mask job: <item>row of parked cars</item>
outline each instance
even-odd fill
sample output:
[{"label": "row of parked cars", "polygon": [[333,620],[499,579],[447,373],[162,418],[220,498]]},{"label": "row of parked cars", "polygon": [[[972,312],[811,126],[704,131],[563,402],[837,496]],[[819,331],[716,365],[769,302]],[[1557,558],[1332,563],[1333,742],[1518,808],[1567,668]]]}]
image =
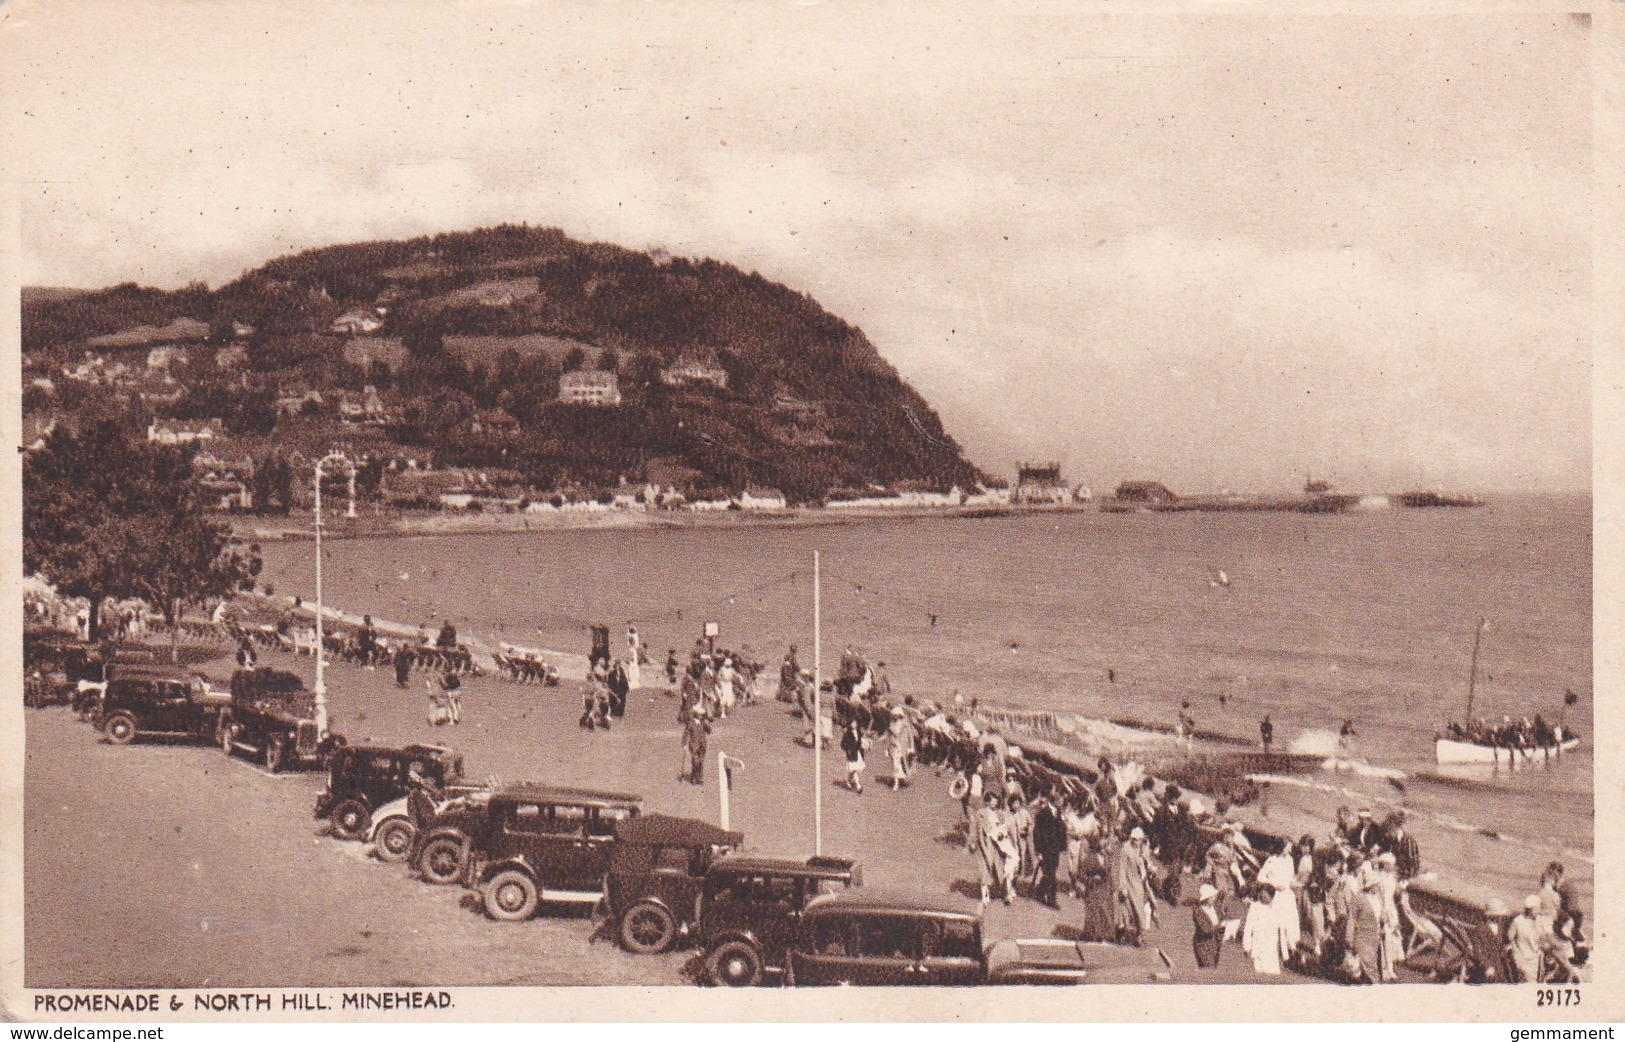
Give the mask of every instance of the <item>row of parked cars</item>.
[{"label": "row of parked cars", "polygon": [[187,737],[218,742],[228,754],[249,753],[274,771],[297,765],[325,767],[328,777],[312,811],[341,840],[370,842],[380,861],[408,864],[427,884],[465,886],[493,921],[525,921],[550,904],[579,903],[607,912],[609,930],[628,952],[653,955],[687,943],[699,953],[702,978],[722,986],[752,986],[771,979],[787,984],[875,984],[1078,983],[1086,978],[1084,949],[1069,941],[1049,940],[984,943],[980,914],[973,909],[863,886],[861,865],[836,857],[778,858],[741,853],[745,836],[701,820],[645,812],[638,795],[526,782],[496,787],[468,782],[459,753],[439,745],[355,746],[316,731],[309,696],[295,675],[267,669],[239,670],[224,693],[200,677],[158,665],[109,666],[102,681],[78,682],[79,708],[114,744],[128,745],[145,736]]},{"label": "row of parked cars", "polygon": [[400,748],[350,746],[337,751],[314,810],[341,838],[371,841],[380,860],[409,863],[427,883],[467,887],[494,921],[527,920],[549,903],[583,903],[604,909],[613,935],[628,952],[653,955],[687,942],[701,953],[704,979],[723,986],[752,986],[773,978],[788,984],[885,984],[1078,983],[1086,977],[1083,950],[1073,942],[1048,940],[984,943],[978,911],[864,886],[861,865],[835,857],[783,858],[741,854],[744,836],[701,820],[643,812],[642,798],[624,793],[527,783],[491,788],[464,783],[461,756],[441,746],[412,745]]}]

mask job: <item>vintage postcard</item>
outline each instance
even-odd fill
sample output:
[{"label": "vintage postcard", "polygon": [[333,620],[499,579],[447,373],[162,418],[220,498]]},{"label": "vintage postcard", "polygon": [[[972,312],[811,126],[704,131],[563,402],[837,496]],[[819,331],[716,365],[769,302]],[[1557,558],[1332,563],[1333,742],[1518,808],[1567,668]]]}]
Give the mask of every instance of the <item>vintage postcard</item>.
[{"label": "vintage postcard", "polygon": [[21,1020],[877,1019],[1595,1021],[1619,1016],[1620,770],[1606,752],[1619,676],[1621,6],[1617,4],[899,3],[10,2],[0,5],[5,92],[7,476],[5,646],[18,686],[5,706],[1,1002]]}]

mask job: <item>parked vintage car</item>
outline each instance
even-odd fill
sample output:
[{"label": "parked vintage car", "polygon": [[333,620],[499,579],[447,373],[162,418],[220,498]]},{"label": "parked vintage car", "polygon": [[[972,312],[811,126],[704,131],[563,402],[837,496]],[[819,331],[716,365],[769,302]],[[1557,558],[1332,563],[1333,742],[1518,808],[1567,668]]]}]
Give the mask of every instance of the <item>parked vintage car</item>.
[{"label": "parked vintage car", "polygon": [[111,680],[107,682],[96,712],[99,728],[114,744],[127,745],[142,736],[190,737],[212,740],[218,731],[221,718],[230,706],[230,696],[212,689],[203,678],[171,669],[135,666],[120,666]]},{"label": "parked vintage car", "polygon": [[1080,984],[1087,980],[1089,959],[1084,943],[1056,939],[1008,940],[984,946],[981,915],[976,906],[867,889],[818,897],[806,907],[797,926],[785,977],[793,985],[876,985]]},{"label": "parked vintage car", "polygon": [[650,954],[665,951],[697,925],[706,876],[715,857],[742,846],[743,834],[725,830],[702,820],[651,814],[624,821],[616,828],[604,893],[610,918],[622,946],[633,953]]},{"label": "parked vintage car", "polygon": [[460,784],[463,764],[461,755],[445,747],[413,743],[401,748],[372,746],[339,746],[330,757],[328,785],[317,795],[313,817],[329,819],[333,834],[340,839],[359,840],[367,836],[375,810],[407,795],[413,786],[411,776],[414,772],[437,788]]},{"label": "parked vintage car", "polygon": [[767,973],[782,973],[804,907],[819,896],[862,885],[861,865],[851,860],[818,855],[804,860],[733,855],[716,860],[707,874],[696,937],[706,953],[704,963],[707,979],[716,984],[741,987],[759,985]]},{"label": "parked vintage car", "polygon": [[424,881],[437,885],[448,885],[462,881],[468,866],[475,837],[484,835],[487,827],[489,798],[485,796],[453,801],[437,809],[432,819],[419,823],[408,860]]},{"label": "parked vintage car", "polygon": [[304,689],[302,680],[295,674],[268,668],[237,670],[231,679],[231,706],[218,736],[221,747],[228,756],[238,751],[260,756],[268,770],[275,773],[290,765],[323,766],[335,750],[346,744],[342,735],[322,734],[315,718],[314,696]]},{"label": "parked vintage car", "polygon": [[[419,838],[425,827],[459,810],[476,808],[481,816],[492,787],[484,783],[465,784],[458,782],[431,791],[425,787],[414,787],[406,796],[382,805],[375,810],[365,840],[372,843],[375,856],[388,863],[404,862],[414,857],[419,847]],[[442,882],[455,882],[460,875],[462,865],[459,860],[456,872]]]},{"label": "parked vintage car", "polygon": [[596,905],[602,898],[616,827],[640,813],[641,797],[577,788],[525,784],[507,787],[491,794],[481,832],[473,837],[464,877],[469,887],[479,893],[487,916],[500,921],[519,921],[533,916],[541,902],[583,902]]}]

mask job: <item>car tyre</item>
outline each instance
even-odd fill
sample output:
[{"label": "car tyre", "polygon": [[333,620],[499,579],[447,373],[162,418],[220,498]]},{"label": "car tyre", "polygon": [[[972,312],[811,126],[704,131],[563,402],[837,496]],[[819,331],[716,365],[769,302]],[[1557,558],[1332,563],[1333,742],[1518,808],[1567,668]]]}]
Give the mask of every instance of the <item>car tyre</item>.
[{"label": "car tyre", "polygon": [[645,901],[634,905],[625,912],[621,918],[619,934],[623,947],[636,954],[657,954],[667,951],[675,941],[677,934],[677,924],[675,918],[668,909],[656,903]]},{"label": "car tyre", "polygon": [[285,765],[286,759],[286,737],[281,734],[272,734],[267,741],[264,755],[265,767],[271,774],[279,773]]},{"label": "car tyre", "polygon": [[494,920],[512,922],[526,920],[533,915],[540,900],[536,885],[527,874],[516,869],[507,869],[494,874],[484,887],[483,902],[486,914]]},{"label": "car tyre", "polygon": [[370,822],[371,815],[368,807],[356,800],[345,800],[333,809],[330,816],[331,829],[334,835],[343,840],[359,841],[366,836]]},{"label": "car tyre", "polygon": [[399,863],[405,861],[410,854],[416,838],[416,826],[406,817],[392,816],[380,824],[374,832],[374,853],[378,859],[387,863]]},{"label": "car tyre", "polygon": [[119,745],[128,745],[134,741],[139,732],[135,719],[131,714],[124,712],[118,712],[108,717],[105,727],[105,732],[112,743]]},{"label": "car tyre", "polygon": [[753,987],[760,984],[763,976],[763,965],[761,955],[754,946],[744,940],[731,940],[718,945],[708,956],[705,964],[708,977],[715,985],[733,987]]},{"label": "car tyre", "polygon": [[441,836],[428,841],[418,859],[419,872],[426,882],[437,885],[448,885],[457,882],[464,870],[463,844],[451,836]]}]

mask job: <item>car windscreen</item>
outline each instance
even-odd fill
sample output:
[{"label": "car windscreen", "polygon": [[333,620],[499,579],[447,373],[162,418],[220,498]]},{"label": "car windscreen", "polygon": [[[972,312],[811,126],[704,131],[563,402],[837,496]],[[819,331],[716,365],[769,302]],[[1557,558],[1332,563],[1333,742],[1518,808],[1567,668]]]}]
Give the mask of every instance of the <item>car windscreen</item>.
[{"label": "car windscreen", "polygon": [[930,918],[921,920],[919,932],[922,956],[927,959],[980,959],[982,952],[980,931],[976,922],[967,919],[951,918]]},{"label": "car windscreen", "polygon": [[857,919],[857,941],[859,954],[866,957],[889,959],[911,959],[915,957],[917,948],[918,920],[911,916],[895,915],[865,915]]}]

